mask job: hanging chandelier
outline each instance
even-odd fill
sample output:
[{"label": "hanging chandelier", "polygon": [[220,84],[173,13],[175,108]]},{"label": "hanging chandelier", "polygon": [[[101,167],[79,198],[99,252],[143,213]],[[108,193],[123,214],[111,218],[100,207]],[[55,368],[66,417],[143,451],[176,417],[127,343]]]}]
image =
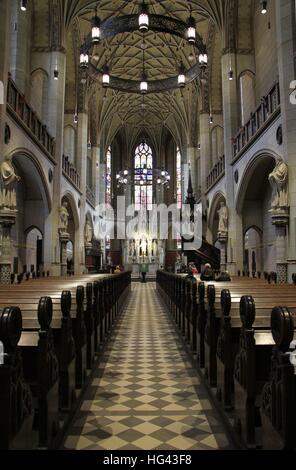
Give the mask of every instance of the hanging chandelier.
[{"label": "hanging chandelier", "polygon": [[[205,45],[197,30],[195,21],[190,10],[190,16],[187,22],[180,21],[174,18],[150,13],[147,5],[143,2],[139,8],[139,14],[134,14],[109,18],[105,21],[101,21],[96,12],[91,22],[91,30],[81,47],[80,54],[80,66],[85,77],[88,75],[92,80],[99,80],[104,87],[109,87],[117,90],[134,93],[157,93],[178,88],[182,88],[199,77],[202,73],[203,69],[208,66],[208,57]],[[103,40],[112,38],[119,34],[139,31],[145,34],[148,30],[157,33],[171,34],[185,40],[196,49],[195,55],[197,59],[196,63],[186,70],[182,63],[176,76],[157,80],[149,80],[145,71],[144,58],[143,61],[143,73],[139,80],[131,80],[112,75],[109,67],[107,63],[101,68],[96,66],[92,61],[92,57],[97,55],[92,50],[96,44]]]},{"label": "hanging chandelier", "polygon": [[[149,170],[153,176],[153,181],[157,188],[165,187],[164,188],[169,190],[171,178],[169,172],[164,168],[160,168],[148,169],[145,165],[142,171],[143,174],[140,178],[138,184],[141,186],[145,185],[147,178],[146,179]],[[134,170],[125,169],[124,170],[118,171],[116,175],[117,188],[124,188],[131,184],[132,178],[134,175]]]}]

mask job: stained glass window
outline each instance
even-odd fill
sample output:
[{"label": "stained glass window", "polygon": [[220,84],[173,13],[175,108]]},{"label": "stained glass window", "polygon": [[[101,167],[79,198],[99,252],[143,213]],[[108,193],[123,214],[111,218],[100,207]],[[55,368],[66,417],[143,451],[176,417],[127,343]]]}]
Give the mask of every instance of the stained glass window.
[{"label": "stained glass window", "polygon": [[[107,207],[111,207],[112,203],[112,159],[111,146],[109,146],[106,155],[106,203]],[[110,250],[110,239],[107,235],[106,240],[106,250]]]},{"label": "stained glass window", "polygon": [[111,207],[112,199],[112,161],[111,146],[109,146],[107,151],[106,158],[106,203],[108,207]]},{"label": "stained glass window", "polygon": [[179,147],[177,147],[176,158],[176,193],[177,205],[178,209],[182,209],[182,172],[181,157],[181,153]]},{"label": "stained glass window", "polygon": [[[176,199],[177,207],[178,209],[182,209],[182,164],[181,153],[179,147],[177,147],[176,156]],[[182,239],[180,234],[178,234],[177,237],[177,249],[182,249]]]},{"label": "stained glass window", "polygon": [[137,210],[144,209],[148,210],[152,210],[153,200],[153,157],[152,150],[144,140],[136,149],[135,153],[134,164],[134,179],[135,201],[135,209]]}]

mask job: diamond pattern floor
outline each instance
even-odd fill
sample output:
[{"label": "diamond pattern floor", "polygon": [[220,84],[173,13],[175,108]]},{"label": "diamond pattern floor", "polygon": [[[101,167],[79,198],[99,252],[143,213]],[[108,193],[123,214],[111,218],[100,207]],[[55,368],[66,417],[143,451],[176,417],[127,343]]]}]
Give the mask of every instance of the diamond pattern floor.
[{"label": "diamond pattern floor", "polygon": [[217,414],[208,399],[206,390],[200,383],[197,373],[192,366],[177,334],[157,296],[154,283],[133,285],[131,297],[120,320],[117,325],[102,362],[97,370],[90,386],[85,395],[84,400],[69,429],[63,445],[63,449],[90,450],[198,450],[230,449],[231,445]]}]

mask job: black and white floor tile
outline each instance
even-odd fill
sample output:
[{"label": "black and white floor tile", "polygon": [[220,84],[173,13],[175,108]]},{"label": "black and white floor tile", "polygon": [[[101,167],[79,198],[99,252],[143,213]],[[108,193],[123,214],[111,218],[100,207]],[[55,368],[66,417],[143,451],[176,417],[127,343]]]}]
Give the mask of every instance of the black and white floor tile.
[{"label": "black and white floor tile", "polygon": [[68,431],[63,447],[64,449],[89,450],[215,450],[232,448],[219,417],[208,399],[206,390],[201,384],[197,373],[192,366],[177,334],[157,296],[154,283],[141,284],[136,282],[133,286],[131,296],[123,314],[117,325],[102,362],[97,370],[83,402]]}]

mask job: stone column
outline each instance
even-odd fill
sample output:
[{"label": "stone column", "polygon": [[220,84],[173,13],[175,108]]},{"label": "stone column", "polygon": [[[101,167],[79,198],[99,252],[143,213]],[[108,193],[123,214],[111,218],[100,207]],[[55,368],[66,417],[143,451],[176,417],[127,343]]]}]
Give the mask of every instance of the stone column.
[{"label": "stone column", "polygon": [[[44,267],[45,271],[50,269],[51,275],[60,275],[60,244],[58,227],[59,219],[59,208],[61,204],[62,159],[63,151],[64,115],[65,91],[66,65],[66,56],[64,52],[58,51],[47,53],[33,53],[34,66],[38,65],[48,71],[49,76],[48,99],[48,118],[47,127],[49,132],[55,139],[55,158],[56,164],[54,170],[53,188],[52,197],[52,209],[45,222],[44,253]],[[59,72],[58,80],[54,80],[54,71],[56,68]]]},{"label": "stone column", "polygon": [[220,245],[220,268],[221,272],[226,271],[227,269],[226,257],[227,249],[227,243],[228,237],[226,233],[224,234],[220,233],[218,238]]},{"label": "stone column", "polygon": [[31,2],[28,2],[27,11],[22,11],[20,7],[20,0],[10,0],[11,6],[11,26],[10,39],[7,35],[6,41],[10,44],[10,72],[14,81],[19,89],[25,95],[27,91],[27,86],[29,86],[28,76],[29,72],[28,63],[31,36],[30,34],[32,13]]},{"label": "stone column", "polygon": [[61,254],[61,276],[66,276],[67,274],[67,244],[69,240],[69,234],[67,233],[60,233]]},{"label": "stone column", "polygon": [[7,83],[10,51],[9,50],[9,45],[10,17],[10,8],[11,4],[10,0],[4,0],[0,2],[0,45],[1,43],[0,52],[0,137],[0,159],[2,160],[4,153],[4,140],[3,138],[5,126],[6,106],[7,87]]},{"label": "stone column", "polygon": [[210,155],[211,151],[210,138],[210,116],[208,112],[201,112],[200,115],[200,168],[201,188],[203,207],[204,211],[206,208],[205,200],[206,186],[206,182],[210,169]]},{"label": "stone column", "polygon": [[11,230],[16,221],[16,217],[17,211],[10,211],[0,210],[0,225],[2,234],[1,238],[0,253],[0,284],[10,284],[11,267],[12,257],[12,249]]},{"label": "stone column", "polygon": [[[0,67],[0,137],[0,160],[2,161],[4,154],[4,138],[3,140],[5,126],[6,108],[7,84],[10,52],[9,47],[9,42],[11,6],[11,0],[4,0],[0,2]],[[0,248],[0,283],[10,283],[11,266],[12,258],[11,229],[15,223],[16,217],[16,211],[6,211],[1,209],[0,216],[0,239],[1,243]]]},{"label": "stone column", "polygon": [[78,118],[77,135],[77,170],[80,175],[81,186],[82,194],[80,200],[80,222],[79,227],[76,228],[75,237],[75,274],[83,274],[85,267],[85,251],[82,242],[84,239],[84,232],[86,208],[86,180],[87,176],[86,171],[87,147],[88,137],[88,116],[86,95],[86,91],[82,85],[80,85],[79,96]]},{"label": "stone column", "polygon": [[[242,215],[238,214],[235,207],[234,192],[234,182],[232,162],[233,158],[232,138],[236,133],[238,129],[238,96],[236,60],[236,55],[232,53],[227,53],[222,56],[222,82],[223,104],[224,141],[225,157],[225,173],[227,193],[226,197],[229,214],[229,233],[227,247],[227,269],[231,275],[237,274],[237,270],[243,270],[243,238]],[[230,82],[229,77],[229,64],[232,64],[233,75],[234,79]]]},{"label": "stone column", "polygon": [[[289,168],[289,192],[290,220],[287,244],[287,249],[285,261],[288,262],[288,280],[291,281],[292,274],[296,272],[296,158],[295,160],[296,146],[295,136],[296,134],[296,104],[292,93],[295,88],[295,83],[290,83],[296,80],[296,59],[295,32],[296,28],[295,7],[295,2],[291,0],[281,0],[275,2],[276,8],[277,34],[279,76],[281,103],[282,128],[284,137],[283,142],[283,152],[284,158]],[[277,248],[280,244],[279,252],[283,251],[283,231],[281,227],[281,235],[277,235]]]},{"label": "stone column", "polygon": [[96,201],[97,205],[99,201],[99,181],[100,175],[99,175],[100,155],[100,147],[96,145],[92,147],[92,188],[94,192]]}]

